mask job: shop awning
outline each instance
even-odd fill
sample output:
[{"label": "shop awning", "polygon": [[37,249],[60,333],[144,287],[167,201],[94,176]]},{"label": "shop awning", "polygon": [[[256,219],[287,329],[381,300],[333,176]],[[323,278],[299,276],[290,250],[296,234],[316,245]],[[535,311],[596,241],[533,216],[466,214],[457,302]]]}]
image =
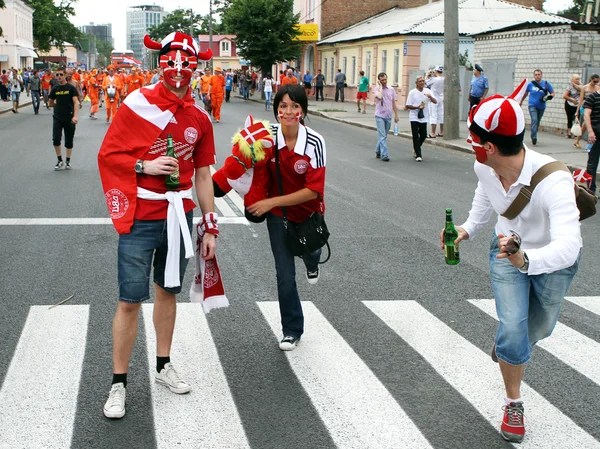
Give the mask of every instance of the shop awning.
[{"label": "shop awning", "polygon": [[23,47],[19,47],[19,50],[21,57],[29,57],[36,58],[39,56],[31,49]]},{"label": "shop awning", "polygon": [[0,54],[0,62],[8,62],[8,55],[4,54]]}]

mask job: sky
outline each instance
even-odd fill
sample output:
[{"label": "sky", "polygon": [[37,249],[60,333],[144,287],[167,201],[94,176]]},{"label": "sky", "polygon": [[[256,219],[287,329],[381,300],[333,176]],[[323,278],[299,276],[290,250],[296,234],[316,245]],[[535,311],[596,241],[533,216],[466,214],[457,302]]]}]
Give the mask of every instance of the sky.
[{"label": "sky", "polygon": [[[128,7],[146,4],[152,4],[163,6],[168,13],[179,8],[187,9],[193,8],[195,13],[205,15],[209,13],[209,0],[152,0],[148,1],[140,0],[136,1],[128,0],[78,0],[75,6],[76,15],[72,18],[72,22],[77,26],[86,25],[92,22],[96,24],[113,23],[112,31],[116,50],[125,50],[126,40],[126,11]],[[545,11],[554,13],[569,7],[572,0],[545,0]],[[56,4],[61,0],[55,0]]]}]

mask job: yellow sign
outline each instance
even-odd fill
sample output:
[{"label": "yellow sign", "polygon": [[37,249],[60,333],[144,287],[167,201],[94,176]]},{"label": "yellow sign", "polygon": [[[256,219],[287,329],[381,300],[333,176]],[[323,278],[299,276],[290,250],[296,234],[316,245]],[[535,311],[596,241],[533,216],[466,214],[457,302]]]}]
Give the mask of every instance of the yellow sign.
[{"label": "yellow sign", "polygon": [[299,24],[295,27],[302,33],[296,37],[296,40],[303,41],[318,41],[319,37],[319,24]]}]

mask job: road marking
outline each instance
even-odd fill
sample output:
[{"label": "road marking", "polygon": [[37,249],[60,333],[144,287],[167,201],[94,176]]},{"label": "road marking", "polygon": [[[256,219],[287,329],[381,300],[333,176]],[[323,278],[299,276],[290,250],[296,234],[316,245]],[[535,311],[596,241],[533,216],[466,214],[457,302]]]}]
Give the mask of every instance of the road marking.
[{"label": "road marking", "polygon": [[[483,352],[438,319],[415,301],[363,301],[363,303],[424,358],[449,383],[471,403],[492,426],[499,428],[502,416],[501,405],[505,393],[502,379],[497,365],[492,362],[488,354]],[[541,448],[558,447],[581,448],[600,448],[600,443],[525,383],[522,383],[522,395],[525,400],[527,435],[520,448]]]},{"label": "road marking", "polygon": [[[305,320],[310,323],[311,333],[302,337],[302,342],[297,349],[286,354],[293,370],[331,434],[333,440],[339,448],[396,448],[400,443],[404,447],[427,448],[432,447],[384,386],[354,351],[311,302],[302,302]],[[278,302],[256,302],[278,339],[281,337],[281,330],[279,306]]]},{"label": "road marking", "polygon": [[191,448],[215,448],[219,447],[238,448],[246,448],[250,447],[230,391],[207,320],[200,304],[178,303],[178,313],[171,356],[180,374],[193,388],[189,394],[177,395],[171,392],[165,387],[155,383],[154,378],[156,363],[156,342],[153,321],[153,304],[143,304],[143,310],[154,413],[155,432],[158,448],[186,447]]},{"label": "road marking", "polygon": [[[239,211],[243,212],[245,210],[244,205],[244,201],[242,197],[236,191],[232,189],[227,194],[227,195],[233,202],[239,210]],[[212,166],[210,166],[211,172],[211,177],[216,171],[216,169]],[[217,198],[214,199],[217,200]]]},{"label": "road marking", "polygon": [[[600,386],[600,372],[597,365],[600,358],[600,344],[586,336],[559,322],[555,326],[552,337],[538,342],[538,346],[549,352]],[[498,320],[494,299],[483,299],[481,300],[470,300],[468,301],[493,318]]]},{"label": "road marking", "polygon": [[[110,218],[5,218],[0,220],[0,226],[39,226],[78,225],[112,225],[112,222]],[[249,223],[245,217],[239,217],[234,214],[234,216],[225,216],[218,219],[219,224],[242,224],[249,225]],[[194,217],[193,221],[195,225],[200,222],[200,217]]]},{"label": "road marking", "polygon": [[89,310],[89,305],[62,306],[49,310],[47,306],[35,306],[31,307],[0,393],[0,402],[4,411],[0,415],[0,446],[8,448],[70,448],[79,391],[79,387],[86,345]]},{"label": "road marking", "polygon": [[238,216],[229,205],[224,198],[215,198],[215,205],[218,209],[221,217],[229,216],[230,217],[236,217]]},{"label": "road marking", "polygon": [[600,315],[600,297],[597,296],[593,297],[569,297],[565,298],[569,301],[597,315]]}]

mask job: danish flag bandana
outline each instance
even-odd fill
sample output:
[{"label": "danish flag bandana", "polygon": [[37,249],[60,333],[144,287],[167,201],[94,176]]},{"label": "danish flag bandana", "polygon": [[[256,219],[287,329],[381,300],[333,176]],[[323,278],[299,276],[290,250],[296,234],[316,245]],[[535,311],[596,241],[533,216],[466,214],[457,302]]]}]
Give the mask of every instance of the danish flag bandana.
[{"label": "danish flag bandana", "polygon": [[107,132],[98,154],[98,164],[107,206],[114,226],[119,234],[129,233],[134,220],[137,195],[137,176],[134,169],[136,161],[143,157],[165,128],[179,107],[186,109],[194,106],[194,101],[189,90],[185,97],[180,99],[160,83],[136,90],[126,97]]},{"label": "danish flag bandana", "polygon": [[467,121],[467,125],[470,131],[468,142],[472,144],[477,160],[482,163],[487,160],[487,154],[481,143],[482,141],[509,146],[522,144],[525,130],[525,118],[520,103],[526,91],[527,79],[524,79],[510,96],[495,95],[484,100],[477,106],[472,108]]}]

